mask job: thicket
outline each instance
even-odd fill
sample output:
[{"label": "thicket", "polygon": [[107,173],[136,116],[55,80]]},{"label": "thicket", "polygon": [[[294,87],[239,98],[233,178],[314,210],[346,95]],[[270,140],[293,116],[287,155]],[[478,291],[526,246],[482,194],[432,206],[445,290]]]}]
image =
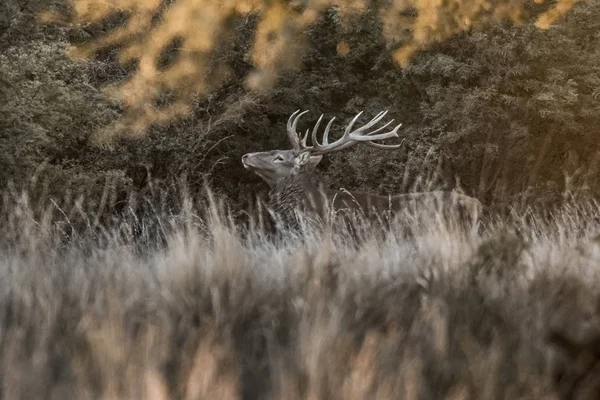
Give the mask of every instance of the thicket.
[{"label": "thicket", "polygon": [[[319,168],[334,186],[385,193],[395,193],[432,187],[460,187],[495,209],[540,201],[558,201],[566,195],[596,196],[598,175],[597,144],[599,72],[598,67],[600,2],[579,3],[546,30],[540,30],[530,21],[518,26],[507,23],[463,31],[414,53],[408,66],[400,68],[395,62],[378,13],[368,8],[344,20],[336,7],[326,7],[302,33],[307,41],[295,71],[282,70],[272,90],[255,94],[244,85],[254,67],[248,58],[258,21],[250,16],[234,25],[235,36],[217,49],[214,56],[228,64],[228,80],[207,95],[192,98],[191,114],[149,128],[145,137],[118,136],[114,141],[98,145],[96,134],[120,121],[126,109],[101,93],[103,86],[124,82],[136,72],[135,64],[119,64],[119,46],[98,49],[91,60],[74,60],[67,55],[69,46],[91,43],[127,22],[119,13],[96,23],[78,26],[37,23],[35,17],[50,9],[69,15],[69,5],[62,2],[20,2],[13,0],[2,3],[0,30],[0,152],[0,184],[30,185],[33,177],[40,197],[61,196],[66,191],[96,199],[109,186],[115,204],[124,204],[127,195],[151,192],[150,185],[167,188],[180,178],[188,179],[192,192],[198,192],[207,181],[217,193],[228,196],[233,207],[245,208],[254,195],[266,189],[262,181],[242,168],[240,158],[243,153],[288,146],[284,133],[286,119],[294,109],[310,109],[302,128],[311,127],[321,113],[338,118],[337,129],[362,109],[367,118],[384,109],[403,126],[404,148],[390,153],[362,147],[328,157]],[[164,54],[167,62],[182,52],[174,41]],[[549,9],[526,5],[526,11],[535,16]]]}]

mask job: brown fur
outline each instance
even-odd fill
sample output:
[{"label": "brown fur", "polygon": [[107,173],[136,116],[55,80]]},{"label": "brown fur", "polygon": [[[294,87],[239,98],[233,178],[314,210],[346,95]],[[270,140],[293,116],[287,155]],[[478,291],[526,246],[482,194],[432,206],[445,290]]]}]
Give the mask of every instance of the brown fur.
[{"label": "brown fur", "polygon": [[413,193],[387,196],[328,189],[316,173],[311,170],[287,177],[279,182],[272,188],[269,198],[269,206],[288,224],[294,224],[296,210],[313,213],[323,220],[327,220],[330,213],[348,213],[361,216],[371,220],[385,215],[395,217],[401,212],[414,216],[423,211],[439,212],[443,218],[448,219],[456,216],[461,223],[473,225],[477,223],[482,211],[482,205],[478,200],[463,194],[453,191],[440,191]]},{"label": "brown fur", "polygon": [[361,128],[351,131],[352,126],[360,114],[353,119],[341,138],[330,144],[327,139],[331,121],[326,127],[322,144],[318,143],[316,134],[321,118],[313,130],[311,147],[306,145],[306,136],[300,141],[296,128],[299,117],[307,112],[299,113],[295,111],[288,121],[287,132],[293,149],[250,153],[243,155],[242,160],[244,166],[259,175],[271,188],[269,199],[270,207],[286,225],[296,225],[296,211],[307,212],[327,221],[331,213],[362,217],[370,220],[387,216],[396,219],[401,213],[408,217],[408,221],[415,222],[414,217],[425,212],[433,212],[447,220],[454,220],[462,224],[467,223],[472,227],[476,226],[482,210],[481,203],[475,199],[460,193],[439,191],[385,196],[363,193],[352,193],[342,190],[332,190],[326,187],[315,171],[316,165],[321,161],[323,154],[341,150],[360,143],[383,149],[396,149],[401,145],[386,145],[374,142],[391,138],[398,138],[397,131],[401,124],[396,126],[391,132],[375,134],[392,122],[370,133],[364,131],[381,120],[386,112],[380,113],[367,124]]}]

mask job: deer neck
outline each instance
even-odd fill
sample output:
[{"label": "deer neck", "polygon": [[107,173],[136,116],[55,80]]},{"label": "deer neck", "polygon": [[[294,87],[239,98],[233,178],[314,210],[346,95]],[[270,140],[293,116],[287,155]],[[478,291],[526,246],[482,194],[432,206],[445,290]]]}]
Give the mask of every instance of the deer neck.
[{"label": "deer neck", "polygon": [[329,197],[330,191],[321,177],[315,171],[308,171],[287,177],[276,184],[271,190],[269,194],[269,204],[272,210],[277,213],[285,219],[293,218],[295,210],[309,211],[310,210],[320,212],[323,199]]}]

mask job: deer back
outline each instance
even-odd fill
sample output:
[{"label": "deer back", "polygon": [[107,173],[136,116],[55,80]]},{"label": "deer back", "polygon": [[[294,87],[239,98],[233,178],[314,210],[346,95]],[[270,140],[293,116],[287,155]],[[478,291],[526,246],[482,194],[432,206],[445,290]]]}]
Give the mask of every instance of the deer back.
[{"label": "deer back", "polygon": [[419,216],[427,218],[438,215],[446,220],[454,218],[462,223],[476,224],[482,213],[482,205],[478,200],[455,191],[441,191],[423,192],[384,196],[366,193],[354,193],[346,191],[337,191],[329,196],[334,210],[349,210],[358,211],[368,218],[380,218],[383,214],[393,218],[401,214],[405,216]]}]

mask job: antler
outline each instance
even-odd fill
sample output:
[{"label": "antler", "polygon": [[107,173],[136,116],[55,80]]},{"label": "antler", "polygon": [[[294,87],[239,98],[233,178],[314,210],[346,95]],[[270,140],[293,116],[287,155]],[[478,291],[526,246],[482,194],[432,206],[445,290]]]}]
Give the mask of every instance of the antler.
[{"label": "antler", "polygon": [[287,134],[290,141],[292,145],[294,150],[299,151],[301,150],[301,146],[299,141],[299,137],[296,131],[297,124],[300,117],[304,114],[308,112],[308,110],[304,111],[296,116],[300,110],[296,110],[289,118],[287,124]]},{"label": "antler", "polygon": [[316,155],[323,154],[348,148],[358,143],[364,143],[372,147],[380,149],[398,149],[402,144],[392,145],[386,145],[373,142],[396,137],[398,137],[397,131],[403,124],[398,124],[392,131],[377,134],[392,123],[393,119],[381,127],[371,132],[366,133],[364,132],[382,120],[388,111],[382,111],[365,125],[352,131],[353,126],[362,113],[362,111],[356,115],[346,128],[342,137],[332,143],[328,142],[329,132],[335,117],[330,120],[325,129],[322,143],[318,142],[317,135],[318,129],[323,118],[322,114],[313,129],[311,137],[313,146],[308,146],[306,142],[310,130],[307,130],[304,136],[300,139],[296,129],[299,118],[304,114],[308,112],[308,109],[299,114],[297,109],[291,116],[288,121],[287,128],[287,133],[294,150],[299,151],[303,151],[307,150]]}]

